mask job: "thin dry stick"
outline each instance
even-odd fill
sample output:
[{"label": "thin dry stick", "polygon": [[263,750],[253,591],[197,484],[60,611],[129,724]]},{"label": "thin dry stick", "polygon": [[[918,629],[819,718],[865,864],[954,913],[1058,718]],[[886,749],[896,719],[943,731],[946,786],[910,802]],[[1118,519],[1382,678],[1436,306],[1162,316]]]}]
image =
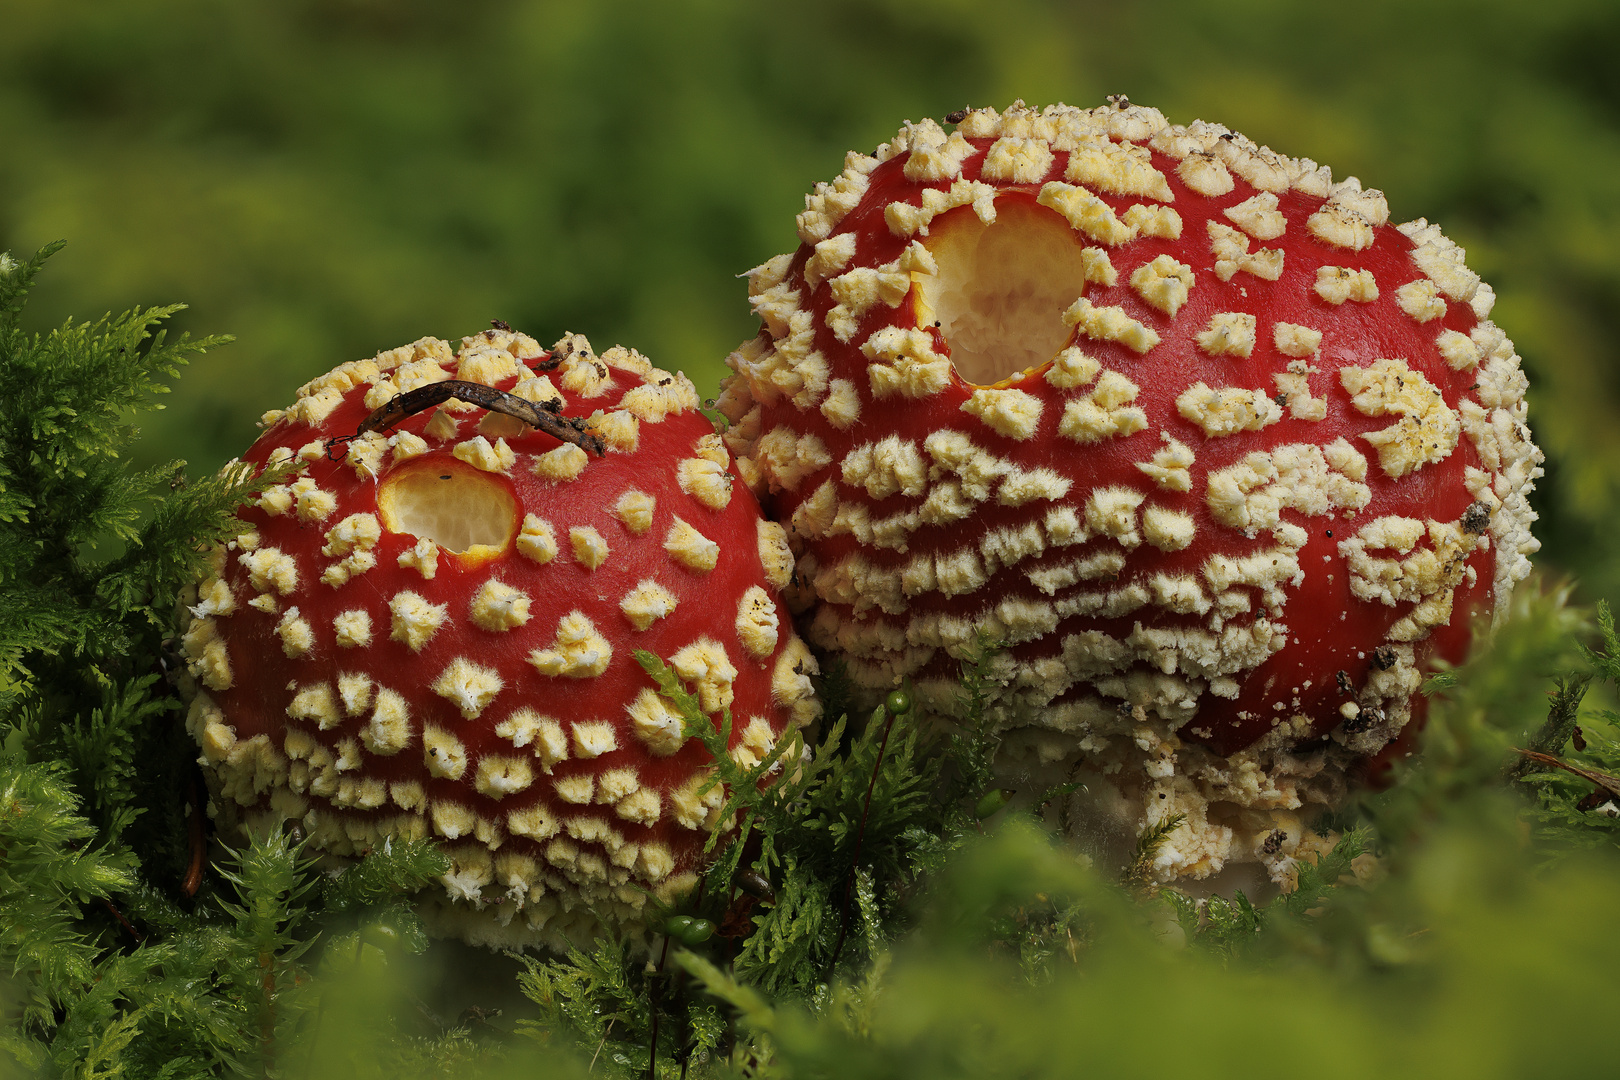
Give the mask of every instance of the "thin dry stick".
[{"label": "thin dry stick", "polygon": [[588,1066],[588,1073],[594,1071],[594,1066],[607,1039],[613,1025],[614,1020],[610,1020],[604,1029],[604,1034]]},{"label": "thin dry stick", "polygon": [[336,448],[374,431],[386,430],[410,416],[454,398],[496,412],[511,416],[564,442],[570,442],[601,457],[607,448],[602,438],[589,431],[585,419],[557,414],[556,406],[538,405],[510,393],[481,384],[462,380],[445,380],[398,394],[376,409],[360,422],[353,436],[340,436],[327,440],[326,449],[329,459],[335,455]]}]

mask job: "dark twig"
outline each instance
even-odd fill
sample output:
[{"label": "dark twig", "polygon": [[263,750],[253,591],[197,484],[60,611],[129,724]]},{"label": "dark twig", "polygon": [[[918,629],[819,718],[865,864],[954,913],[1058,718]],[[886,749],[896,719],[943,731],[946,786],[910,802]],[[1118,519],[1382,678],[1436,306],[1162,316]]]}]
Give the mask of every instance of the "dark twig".
[{"label": "dark twig", "polygon": [[338,447],[373,431],[388,429],[410,416],[454,398],[496,412],[511,416],[561,441],[571,443],[600,457],[605,454],[605,444],[601,438],[588,430],[585,419],[560,415],[555,411],[512,394],[483,384],[460,380],[447,380],[430,384],[396,395],[361,421],[353,436],[339,436],[327,441],[326,450],[330,459]]},{"label": "dark twig", "polygon": [[1620,806],[1620,777],[1610,774],[1570,764],[1552,755],[1530,750],[1515,748],[1526,760],[1564,770],[1593,784],[1604,793],[1605,798],[1593,805],[1600,805],[1604,801],[1614,800]]},{"label": "dark twig", "polygon": [[103,904],[107,910],[128,934],[133,938],[137,945],[144,943],[144,936],[138,932],[131,922],[112,904],[110,900],[103,899]]}]

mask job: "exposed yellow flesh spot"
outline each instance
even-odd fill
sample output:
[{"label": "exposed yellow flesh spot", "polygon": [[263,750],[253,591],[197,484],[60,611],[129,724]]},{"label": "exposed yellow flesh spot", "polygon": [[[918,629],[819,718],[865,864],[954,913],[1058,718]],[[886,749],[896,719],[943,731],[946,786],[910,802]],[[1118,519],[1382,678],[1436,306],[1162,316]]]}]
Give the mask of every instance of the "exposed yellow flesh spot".
[{"label": "exposed yellow flesh spot", "polygon": [[[936,273],[917,276],[916,307],[919,328],[938,326],[951,351],[939,374],[946,377],[952,365],[966,382],[988,386],[1051,360],[1070,333],[1062,318],[1063,311],[1083,290],[1088,281],[1113,274],[1105,253],[1093,248],[1089,257],[1062,217],[1046,208],[1006,200],[993,224],[987,225],[966,211],[940,218],[926,244],[936,263]],[[944,383],[931,383],[935,353],[929,346],[912,350],[930,393]],[[873,394],[882,396],[876,381]],[[907,396],[922,396],[910,388]]]},{"label": "exposed yellow flesh spot", "polygon": [[385,529],[426,539],[451,551],[479,558],[493,557],[509,544],[518,526],[517,505],[505,480],[454,459],[437,454],[415,459],[389,473],[378,490],[378,509]]}]

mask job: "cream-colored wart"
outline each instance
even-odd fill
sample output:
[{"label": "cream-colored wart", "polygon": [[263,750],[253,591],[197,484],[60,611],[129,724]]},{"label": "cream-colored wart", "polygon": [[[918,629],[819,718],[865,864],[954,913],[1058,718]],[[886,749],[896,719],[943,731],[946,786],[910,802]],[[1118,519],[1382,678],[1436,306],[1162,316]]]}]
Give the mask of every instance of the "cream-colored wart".
[{"label": "cream-colored wart", "polygon": [[580,611],[573,611],[564,616],[559,622],[555,641],[550,648],[533,650],[527,658],[543,675],[576,678],[594,677],[603,673],[612,659],[613,649],[607,640],[600,634],[592,621]]},{"label": "cream-colored wart", "polygon": [[632,489],[623,494],[613,508],[613,513],[631,534],[637,536],[643,535],[650,529],[656,504],[655,497],[643,491]]},{"label": "cream-colored wart", "polygon": [[707,573],[713,570],[717,564],[720,551],[718,544],[704,535],[688,523],[677,517],[666,535],[663,546],[675,561],[687,569],[699,573]]},{"label": "cream-colored wart", "polygon": [[656,756],[669,756],[679,750],[686,740],[683,717],[655,690],[645,687],[625,710],[631,721],[631,732]]},{"label": "cream-colored wart", "polygon": [[1165,444],[1153,453],[1153,457],[1146,461],[1137,461],[1136,467],[1153,477],[1153,482],[1167,491],[1192,491],[1192,461],[1196,460],[1192,449],[1178,439],[1171,439],[1169,432],[1160,432],[1160,437]]},{"label": "cream-colored wart", "polygon": [[1137,530],[1136,510],[1146,496],[1133,488],[1114,486],[1095,491],[1088,498],[1085,510],[1085,523],[1090,532],[1111,537],[1124,547],[1133,548],[1140,544],[1141,537]]},{"label": "cream-colored wart", "polygon": [[467,752],[463,743],[451,733],[439,727],[430,724],[424,726],[422,735],[424,754],[424,765],[432,777],[459,781],[467,766]]},{"label": "cream-colored wart", "polygon": [[1400,419],[1388,427],[1361,436],[1378,450],[1380,464],[1388,476],[1398,478],[1427,464],[1441,462],[1454,450],[1461,432],[1461,416],[1446,405],[1443,396],[1421,372],[1413,370],[1400,358],[1379,359],[1366,368],[1346,367],[1339,370],[1341,385],[1351,394],[1354,407],[1366,416],[1380,417],[1394,412]]},{"label": "cream-colored wart", "polygon": [[[1083,444],[1092,444],[1117,436],[1128,436],[1148,427],[1148,418],[1144,409],[1134,405],[1140,388],[1126,376],[1116,371],[1103,371],[1089,392],[1069,398],[1059,425],[1059,434]],[[1058,371],[1058,365],[1053,365],[1052,373]]]},{"label": "cream-colored wart", "polygon": [[479,760],[475,781],[476,788],[481,794],[497,799],[520,792],[532,784],[534,778],[531,762],[523,757],[484,754]]},{"label": "cream-colored wart", "polygon": [[345,648],[362,648],[370,644],[372,637],[372,622],[370,614],[361,608],[338,613],[333,619],[333,626],[336,645]]},{"label": "cream-colored wart", "polygon": [[678,603],[677,597],[669,590],[652,579],[648,578],[642,580],[620,600],[620,609],[636,630],[643,631],[674,611]]},{"label": "cream-colored wart", "polygon": [[1179,262],[1166,253],[1137,268],[1132,274],[1130,280],[1131,286],[1143,300],[1173,318],[1187,300],[1195,281],[1191,267]]},{"label": "cream-colored wart", "polygon": [[570,545],[576,562],[588,570],[593,570],[604,564],[610,553],[610,548],[606,541],[593,526],[576,526],[569,529]]},{"label": "cream-colored wart", "polygon": [[1234,387],[1215,389],[1200,380],[1176,398],[1177,411],[1182,417],[1199,426],[1207,438],[1227,436],[1246,431],[1257,431],[1282,419],[1282,409],[1265,391]]},{"label": "cream-colored wart", "polygon": [[669,665],[681,679],[694,685],[703,712],[714,713],[731,704],[734,696],[733,685],[738,673],[722,644],[704,635],[669,658]]},{"label": "cream-colored wart", "polygon": [[778,618],[774,602],[764,589],[755,586],[746,591],[739,603],[734,626],[744,651],[756,661],[764,661],[774,650],[778,641]]},{"label": "cream-colored wart", "polygon": [[493,632],[507,631],[526,624],[530,617],[530,598],[520,590],[493,579],[484,583],[471,600],[470,611],[473,622],[481,628]]},{"label": "cream-colored wart", "polygon": [[485,436],[479,435],[470,440],[459,443],[452,450],[454,457],[482,471],[494,473],[508,472],[515,464],[516,457],[503,438],[498,438],[492,445]]},{"label": "cream-colored wart", "polygon": [[703,457],[694,457],[681,460],[677,466],[677,477],[680,488],[708,508],[717,511],[725,509],[731,497],[732,478],[726,467],[726,462],[719,462]]},{"label": "cream-colored wart", "polygon": [[965,209],[943,215],[932,224],[926,243],[938,267],[934,275],[912,273],[918,326],[938,326],[949,347],[951,364],[966,382],[991,386],[1052,360],[1071,335],[1062,313],[1082,292],[1088,280],[1088,261],[1083,255],[1084,241],[1057,212],[1016,200],[999,199],[995,219],[989,225]]},{"label": "cream-colored wart", "polygon": [[405,644],[418,652],[447,620],[447,605],[433,605],[418,593],[406,590],[398,593],[389,601],[391,616],[391,639]]},{"label": "cream-colored wart", "polygon": [[395,754],[409,745],[414,737],[414,731],[410,722],[408,705],[402,695],[388,688],[380,688],[376,691],[371,717],[360,733],[360,739],[372,753],[384,756]]},{"label": "cream-colored wart", "polygon": [[574,724],[571,731],[573,747],[578,757],[586,759],[594,758],[618,749],[617,733],[613,724],[606,721],[591,721]]},{"label": "cream-colored wart", "polygon": [[211,617],[193,620],[182,638],[182,648],[189,662],[188,667],[208,689],[226,690],[235,682],[225,642],[219,634],[216,622]]},{"label": "cream-colored wart", "polygon": [[1424,323],[1445,315],[1447,309],[1445,301],[1439,295],[1435,283],[1427,278],[1419,278],[1400,286],[1396,291],[1397,302],[1402,311],[1419,323]]},{"label": "cream-colored wart", "polygon": [[1256,316],[1250,313],[1229,312],[1213,314],[1206,329],[1196,336],[1201,349],[1211,357],[1228,356],[1249,357],[1256,342]]},{"label": "cream-colored wart", "polygon": [[286,610],[276,627],[276,632],[281,639],[283,652],[290,658],[299,658],[307,654],[315,644],[313,630],[308,621],[300,615],[298,607],[294,606]]},{"label": "cream-colored wart", "polygon": [[1318,268],[1314,290],[1319,297],[1331,304],[1340,305],[1347,301],[1368,303],[1378,299],[1379,291],[1375,278],[1370,270],[1331,266],[1323,266]]},{"label": "cream-colored wart", "polygon": [[795,559],[784,527],[777,522],[761,519],[756,524],[756,547],[767,582],[773,588],[780,591],[788,588],[794,569]]},{"label": "cream-colored wart", "polygon": [[300,688],[286,707],[286,714],[292,719],[315,723],[320,730],[327,730],[338,725],[342,719],[337,699],[334,695],[330,686],[324,683],[313,683]]},{"label": "cream-colored wart", "polygon": [[371,698],[376,687],[369,676],[361,672],[344,672],[337,679],[337,696],[343,700],[343,715],[348,716],[358,716],[371,706]]},{"label": "cream-colored wart", "polygon": [[522,529],[517,538],[516,545],[520,553],[533,561],[542,565],[548,563],[557,555],[559,548],[553,527],[550,523],[533,514],[527,514],[524,519]]},{"label": "cream-colored wart", "polygon": [[477,718],[503,688],[505,682],[496,671],[462,657],[456,657],[441,673],[432,685],[432,690],[456,706],[467,721]]},{"label": "cream-colored wart", "polygon": [[436,576],[438,563],[438,545],[432,541],[424,538],[419,538],[416,544],[399,555],[395,561],[401,568],[412,568],[417,570],[424,580],[431,580]]}]

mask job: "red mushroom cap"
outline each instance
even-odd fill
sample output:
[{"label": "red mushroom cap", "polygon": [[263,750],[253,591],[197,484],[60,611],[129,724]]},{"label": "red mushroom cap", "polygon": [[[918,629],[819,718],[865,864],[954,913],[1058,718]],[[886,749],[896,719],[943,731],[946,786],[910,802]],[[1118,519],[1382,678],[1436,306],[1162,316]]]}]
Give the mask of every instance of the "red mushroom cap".
[{"label": "red mushroom cap", "polygon": [[910,676],[937,709],[950,710],[957,668],[981,632],[1007,645],[999,661],[1003,767],[1033,785],[1089,771],[1114,817],[1138,832],[1177,812],[1188,816],[1158,860],[1162,876],[1208,875],[1230,860],[1260,859],[1282,874],[1299,840],[1302,807],[1337,800],[1358,762],[1389,744],[1409,721],[1423,664],[1463,652],[1470,612],[1498,610],[1535,549],[1526,499],[1542,461],[1523,424],[1525,381],[1511,343],[1488,319],[1494,297],[1438,229],[1422,221],[1392,227],[1383,195],[1214,125],[1169,126],[1159,113],[1118,99],[1106,108],[966,112],[950,134],[931,121],[912,125],[808,198],[797,249],[754,270],[749,288],[763,331],[728,358],[735,372],[721,401],[740,466],[800,551],[811,642],[840,655],[857,683],[877,693]]},{"label": "red mushroom cap", "polygon": [[[295,460],[299,473],[241,514],[247,530],[215,554],[213,575],[198,587],[183,643],[199,686],[188,717],[221,796],[247,820],[299,818],[316,846],[346,856],[394,836],[441,837],[453,861],[438,922],[476,942],[579,941],[603,921],[634,929],[649,892],[668,898],[689,887],[724,792],[702,791],[713,766],[631,654],[644,648],[667,661],[715,718],[733,713],[732,755],[756,764],[786,729],[816,716],[807,675],[815,663],[775,604],[793,563],[780,527],[764,520],[684,376],[667,374],[626,348],[595,355],[583,337],[567,336],[548,354],[527,336],[492,330],[464,340],[459,356],[433,338],[340,367],[304,386],[291,409],[266,414],[266,431],[244,457],[252,465]],[[495,388],[564,416],[578,415],[607,452],[599,457],[513,417],[453,399],[348,441],[329,459],[328,439],[353,435],[372,411],[454,378]]]}]

